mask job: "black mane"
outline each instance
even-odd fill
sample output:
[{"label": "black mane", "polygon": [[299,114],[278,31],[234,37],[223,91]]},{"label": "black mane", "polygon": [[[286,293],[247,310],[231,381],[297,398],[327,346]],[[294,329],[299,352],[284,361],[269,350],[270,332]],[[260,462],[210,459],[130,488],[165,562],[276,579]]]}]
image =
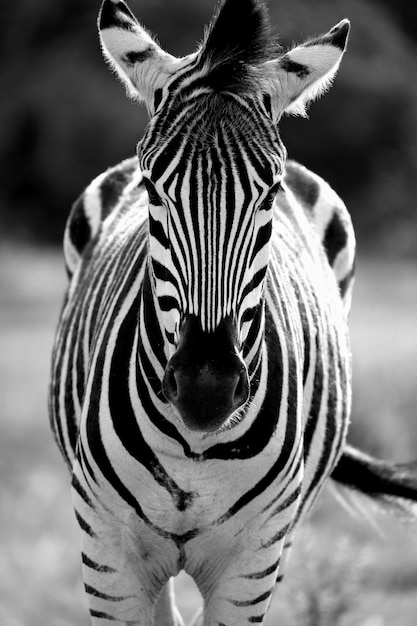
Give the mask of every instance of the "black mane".
[{"label": "black mane", "polygon": [[200,56],[202,63],[208,65],[208,73],[204,82],[216,91],[231,90],[238,92],[244,91],[252,86],[256,75],[256,67],[273,57],[279,47],[272,39],[268,11],[266,6],[262,0],[221,0],[218,4],[205,36]]}]

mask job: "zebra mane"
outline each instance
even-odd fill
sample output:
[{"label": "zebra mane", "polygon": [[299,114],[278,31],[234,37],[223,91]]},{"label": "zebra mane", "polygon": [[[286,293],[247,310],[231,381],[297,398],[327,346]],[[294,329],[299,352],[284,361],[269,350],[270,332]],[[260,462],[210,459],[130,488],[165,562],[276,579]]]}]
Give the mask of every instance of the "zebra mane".
[{"label": "zebra mane", "polygon": [[272,58],[279,48],[278,44],[272,40],[268,9],[262,0],[220,0],[216,8],[212,19],[207,29],[200,52],[200,61],[207,67],[207,72],[204,82],[216,91],[232,90],[238,93],[250,91],[259,81],[259,71],[256,71],[262,63]]}]

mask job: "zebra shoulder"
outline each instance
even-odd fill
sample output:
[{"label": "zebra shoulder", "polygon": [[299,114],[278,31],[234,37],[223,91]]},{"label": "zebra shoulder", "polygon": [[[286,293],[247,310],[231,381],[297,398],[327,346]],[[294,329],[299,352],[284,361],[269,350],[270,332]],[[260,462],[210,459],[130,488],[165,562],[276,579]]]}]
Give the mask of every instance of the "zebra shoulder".
[{"label": "zebra shoulder", "polygon": [[287,161],[285,166],[284,181],[286,185],[291,191],[309,218],[318,234],[330,265],[334,271],[341,295],[345,305],[345,310],[349,311],[355,264],[355,251],[356,245],[354,232],[350,215],[344,203],[340,197],[325,180],[305,167],[293,161]]},{"label": "zebra shoulder", "polygon": [[76,269],[86,247],[99,233],[103,222],[112,212],[138,185],[141,179],[141,175],[136,157],[132,157],[107,170],[95,178],[73,204],[70,214],[67,220],[64,235],[64,255],[67,272],[70,278]]}]

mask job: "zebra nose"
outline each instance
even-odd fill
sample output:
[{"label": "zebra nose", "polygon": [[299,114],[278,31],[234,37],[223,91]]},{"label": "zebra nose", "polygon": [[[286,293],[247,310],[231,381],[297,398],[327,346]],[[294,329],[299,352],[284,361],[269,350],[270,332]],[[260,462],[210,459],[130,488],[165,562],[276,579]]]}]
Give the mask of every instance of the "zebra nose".
[{"label": "zebra nose", "polygon": [[232,372],[229,367],[227,372],[218,371],[209,365],[198,367],[196,371],[171,361],[166,368],[163,381],[163,391],[166,398],[176,408],[185,424],[191,430],[204,431],[208,432],[216,430],[222,426],[233,413],[245,404],[249,396],[249,382],[246,367],[240,359],[236,356],[236,362]]}]

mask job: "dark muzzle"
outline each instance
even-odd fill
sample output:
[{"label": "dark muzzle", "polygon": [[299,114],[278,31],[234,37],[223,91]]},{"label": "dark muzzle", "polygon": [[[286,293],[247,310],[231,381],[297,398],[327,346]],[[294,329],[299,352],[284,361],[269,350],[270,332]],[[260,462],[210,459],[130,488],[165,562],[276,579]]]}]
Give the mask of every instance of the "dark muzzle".
[{"label": "dark muzzle", "polygon": [[233,324],[229,319],[223,320],[213,333],[203,332],[198,318],[190,315],[183,325],[180,342],[176,352],[167,364],[163,380],[163,393],[176,409],[186,426],[191,430],[211,432],[220,428],[234,412],[245,404],[249,395],[249,381],[245,363],[237,351]]}]

